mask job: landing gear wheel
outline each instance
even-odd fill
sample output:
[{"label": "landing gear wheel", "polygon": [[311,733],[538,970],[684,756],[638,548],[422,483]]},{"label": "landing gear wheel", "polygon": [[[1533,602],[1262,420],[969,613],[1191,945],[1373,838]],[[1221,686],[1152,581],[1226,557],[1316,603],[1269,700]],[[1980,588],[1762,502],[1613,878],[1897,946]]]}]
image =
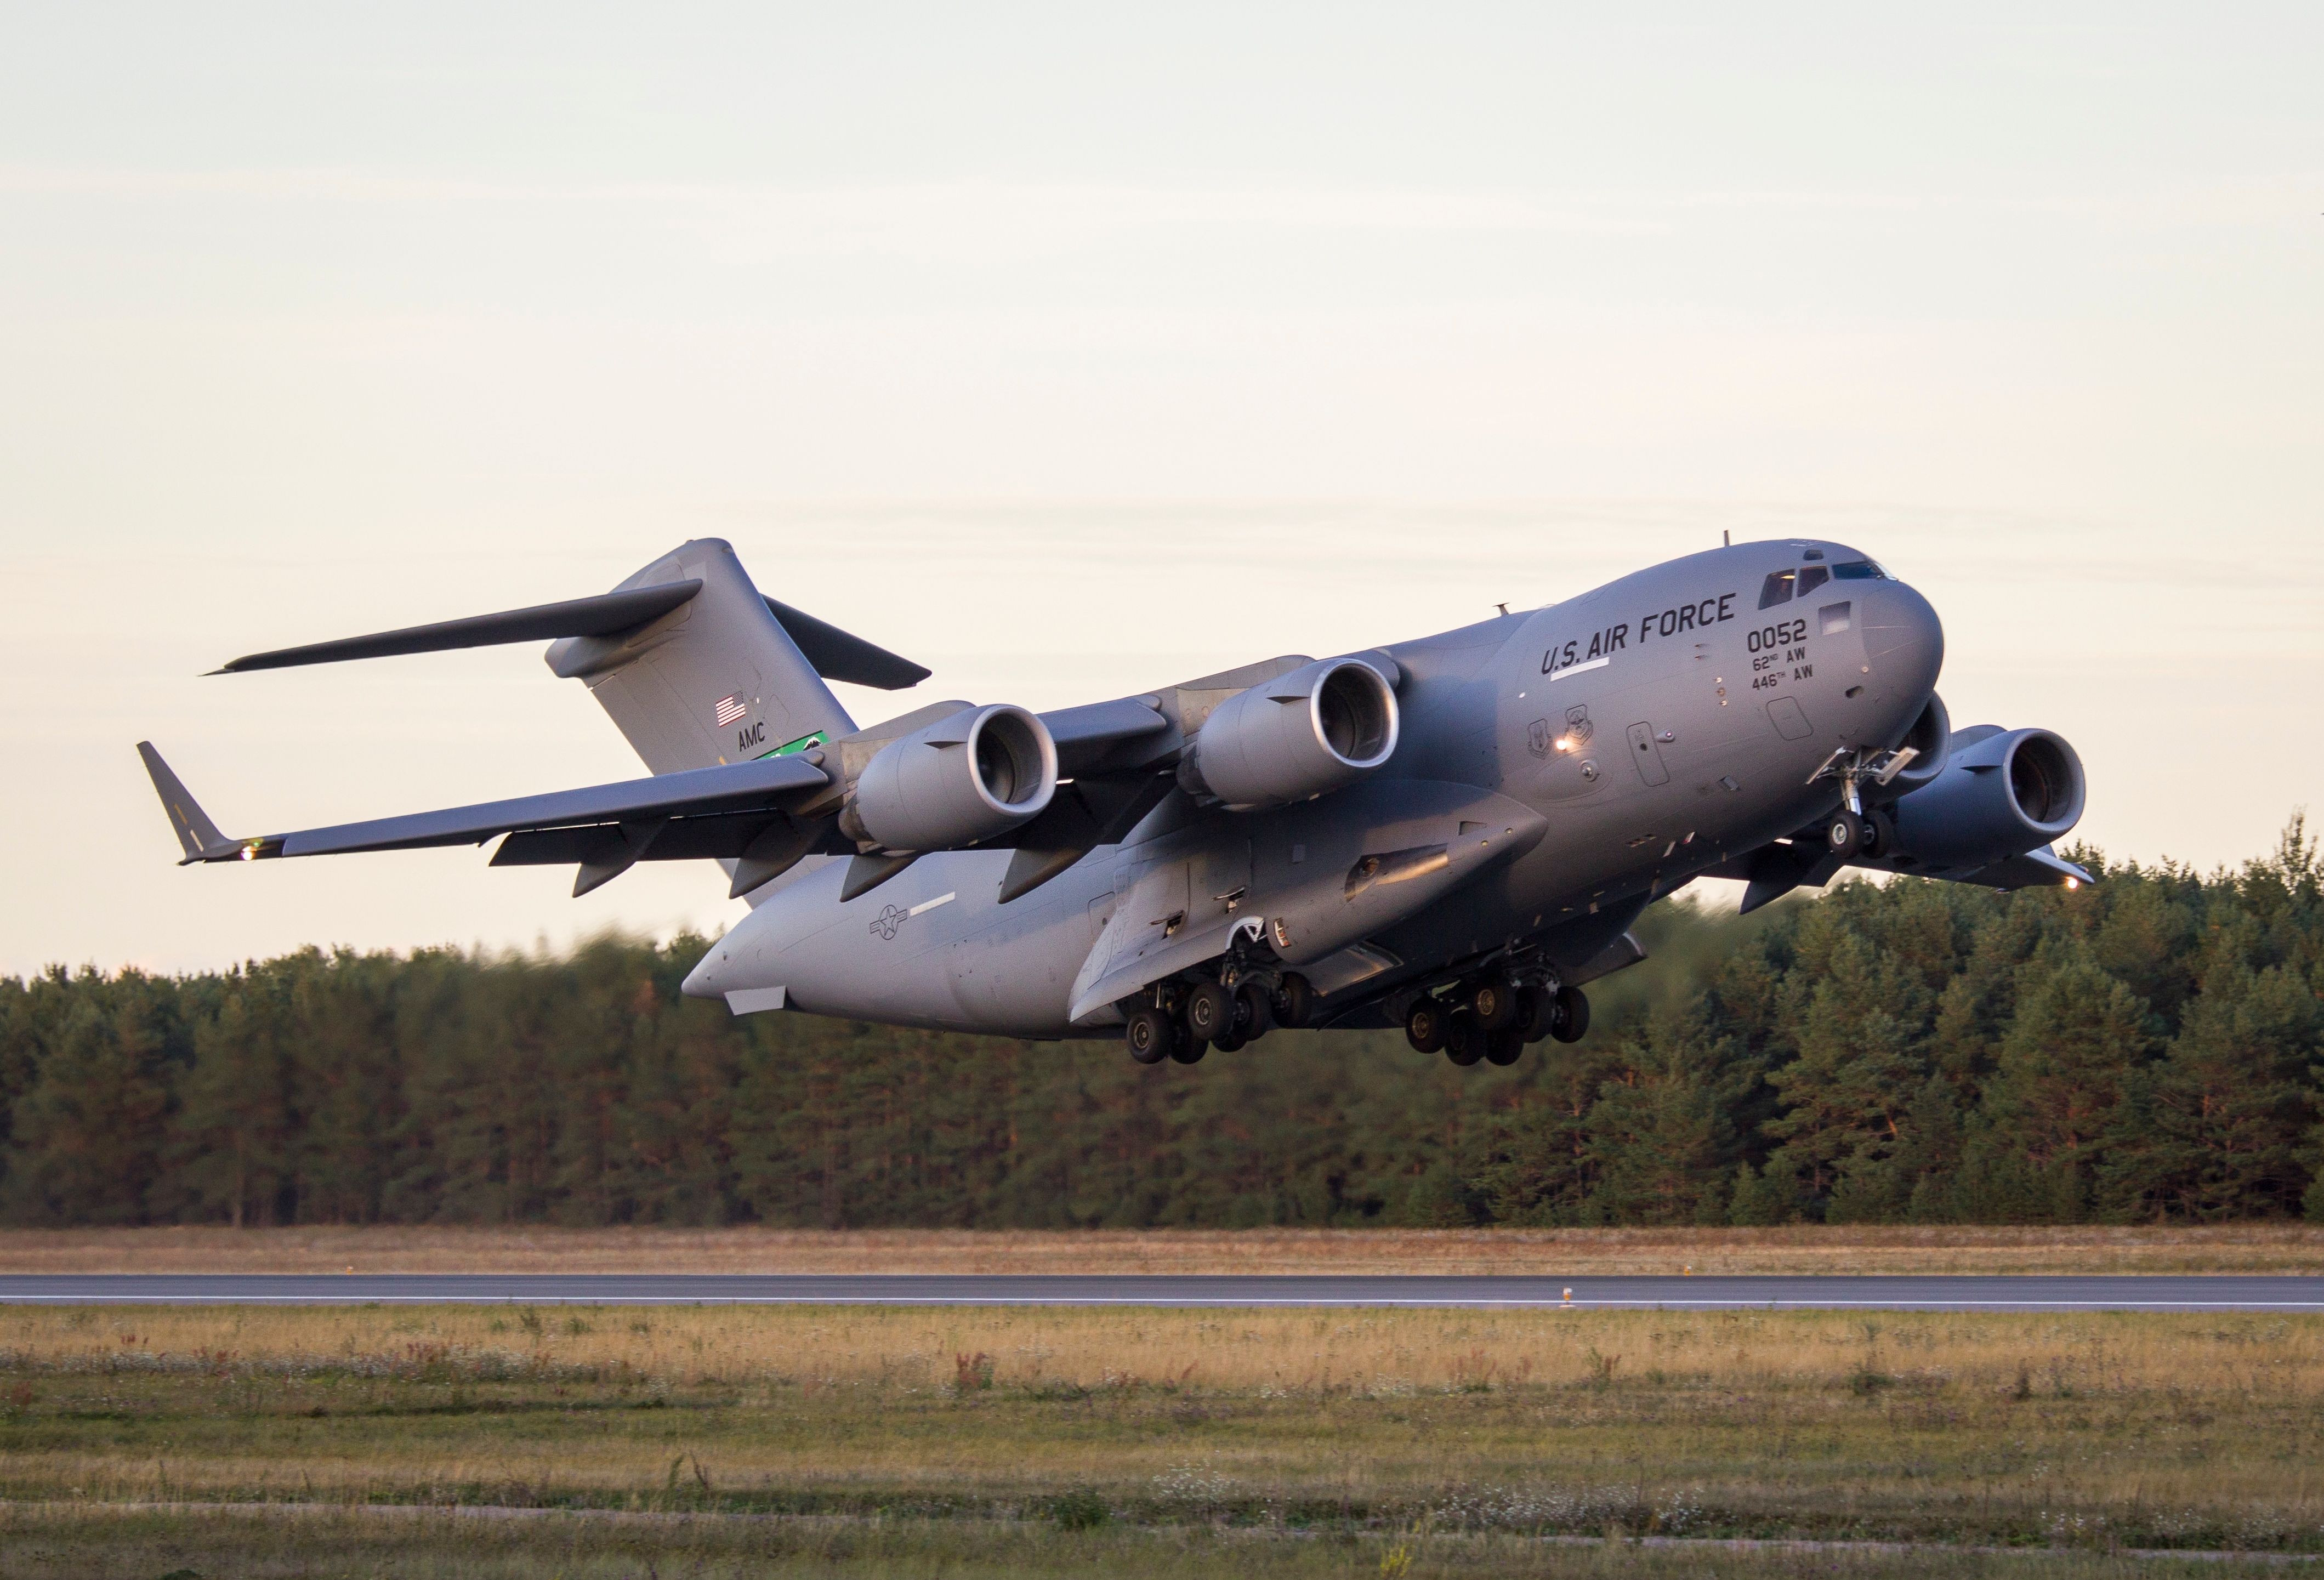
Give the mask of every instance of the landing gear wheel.
[{"label": "landing gear wheel", "polygon": [[1190,1035],[1182,1028],[1174,1028],[1176,1034],[1168,1055],[1173,1061],[1182,1065],[1190,1065],[1200,1063],[1211,1047],[1208,1041]]},{"label": "landing gear wheel", "polygon": [[1874,857],[1886,856],[1895,848],[1896,836],[1894,823],[1886,812],[1875,810],[1866,816],[1866,837],[1862,854]]},{"label": "landing gear wheel", "polygon": [[1147,1005],[1130,1015],[1125,1030],[1125,1041],[1131,1058],[1139,1064],[1151,1066],[1159,1062],[1171,1053],[1176,1030],[1169,1017],[1158,1009]]},{"label": "landing gear wheel", "polygon": [[1516,1063],[1523,1052],[1526,1039],[1523,1032],[1513,1026],[1484,1032],[1484,1058],[1496,1067],[1507,1067]]},{"label": "landing gear wheel", "polygon": [[1518,993],[1518,1014],[1515,1025],[1526,1042],[1539,1042],[1551,1035],[1554,1018],[1554,997],[1545,989],[1538,986],[1526,986]]},{"label": "landing gear wheel", "polygon": [[1237,990],[1235,996],[1237,1007],[1236,1035],[1245,1043],[1255,1041],[1264,1036],[1274,1025],[1270,994],[1257,983],[1246,983]]},{"label": "landing gear wheel", "polygon": [[1826,823],[1827,847],[1831,855],[1842,860],[1849,860],[1865,852],[1869,832],[1864,819],[1844,808],[1831,813]]},{"label": "landing gear wheel", "polygon": [[1444,1005],[1438,1000],[1425,996],[1414,1003],[1407,1012],[1406,1026],[1407,1040],[1416,1050],[1425,1054],[1439,1052],[1445,1047],[1448,1025],[1448,1015]]},{"label": "landing gear wheel", "polygon": [[1455,1010],[1448,1016],[1444,1046],[1445,1057],[1454,1065],[1464,1067],[1475,1065],[1483,1053],[1484,1032],[1475,1025],[1471,1012],[1463,1008]]},{"label": "landing gear wheel", "polygon": [[1578,989],[1570,986],[1560,988],[1554,996],[1554,1013],[1550,1035],[1558,1040],[1567,1043],[1576,1042],[1586,1033],[1590,1021],[1590,1006],[1586,996]]},{"label": "landing gear wheel", "polygon": [[1306,1025],[1314,1006],[1314,990],[1307,978],[1297,973],[1285,973],[1280,979],[1270,1005],[1275,1024],[1284,1027],[1296,1029]]},{"label": "landing gear wheel", "polygon": [[1489,980],[1477,985],[1470,993],[1467,1003],[1479,1028],[1489,1031],[1505,1029],[1515,1023],[1518,1011],[1517,994],[1511,985],[1504,982]]},{"label": "landing gear wheel", "polygon": [[1196,1041],[1210,1042],[1230,1034],[1235,1024],[1236,1008],[1233,998],[1221,984],[1206,981],[1196,985],[1187,996],[1183,1010],[1186,1029]]}]

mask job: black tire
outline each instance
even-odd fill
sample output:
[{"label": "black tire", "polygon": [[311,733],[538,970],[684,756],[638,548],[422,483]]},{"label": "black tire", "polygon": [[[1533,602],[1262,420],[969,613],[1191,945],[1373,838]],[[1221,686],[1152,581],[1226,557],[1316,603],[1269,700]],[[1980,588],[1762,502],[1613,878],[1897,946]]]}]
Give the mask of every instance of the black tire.
[{"label": "black tire", "polygon": [[1148,1006],[1133,1012],[1125,1028],[1125,1041],[1132,1059],[1142,1065],[1155,1065],[1169,1056],[1175,1040],[1176,1028],[1170,1018],[1160,1010]]},{"label": "black tire", "polygon": [[1235,1024],[1236,1008],[1233,998],[1225,988],[1214,982],[1204,982],[1195,986],[1186,998],[1182,1013],[1187,1030],[1197,1041],[1209,1042],[1231,1032]]},{"label": "black tire", "polygon": [[1484,1058],[1496,1067],[1506,1067],[1515,1064],[1522,1054],[1526,1040],[1523,1032],[1512,1026],[1484,1032]]},{"label": "black tire", "polygon": [[1235,993],[1238,1009],[1235,1035],[1244,1043],[1256,1041],[1265,1035],[1274,1025],[1270,993],[1256,983],[1245,983]]},{"label": "black tire", "polygon": [[1884,811],[1875,810],[1868,815],[1866,819],[1867,828],[1863,854],[1874,857],[1884,857],[1894,852],[1896,843],[1895,826],[1889,815]]},{"label": "black tire", "polygon": [[1467,1002],[1478,1027],[1488,1031],[1503,1030],[1516,1023],[1518,1009],[1517,992],[1508,983],[1497,980],[1489,980],[1477,985],[1469,994]]},{"label": "black tire", "polygon": [[1455,1066],[1465,1067],[1475,1065],[1482,1056],[1485,1033],[1474,1024],[1470,1012],[1461,1007],[1448,1015],[1444,1049],[1445,1057]]},{"label": "black tire", "polygon": [[1183,1027],[1173,1028],[1176,1033],[1170,1049],[1169,1057],[1174,1062],[1183,1065],[1192,1065],[1201,1062],[1211,1047],[1207,1040],[1192,1037]]},{"label": "black tire", "polygon": [[1590,1006],[1586,996],[1578,989],[1569,986],[1559,989],[1555,996],[1555,1012],[1551,1036],[1564,1043],[1577,1042],[1586,1033],[1590,1021]]},{"label": "black tire", "polygon": [[1867,839],[1867,831],[1863,819],[1843,808],[1834,811],[1826,821],[1827,847],[1831,855],[1845,861],[1863,853]]},{"label": "black tire", "polygon": [[1407,1012],[1406,1026],[1407,1040],[1416,1050],[1425,1054],[1433,1054],[1443,1050],[1445,1045],[1448,1017],[1445,1006],[1438,1000],[1425,996],[1414,1003]]},{"label": "black tire", "polygon": [[1528,985],[1519,993],[1519,1012],[1516,1026],[1527,1042],[1539,1042],[1551,1035],[1554,1018],[1554,998],[1545,988]]},{"label": "black tire", "polygon": [[1281,976],[1270,1005],[1275,1024],[1285,1028],[1298,1029],[1305,1026],[1313,1011],[1314,995],[1312,984],[1302,974],[1286,972]]}]

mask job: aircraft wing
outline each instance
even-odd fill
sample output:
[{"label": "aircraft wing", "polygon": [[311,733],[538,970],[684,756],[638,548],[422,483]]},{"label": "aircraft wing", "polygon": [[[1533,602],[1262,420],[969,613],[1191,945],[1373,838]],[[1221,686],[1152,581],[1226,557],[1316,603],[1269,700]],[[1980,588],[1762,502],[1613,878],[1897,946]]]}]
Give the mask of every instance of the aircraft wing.
[{"label": "aircraft wing", "polygon": [[1771,843],[1707,870],[1706,875],[1744,881],[1748,886],[1738,910],[1747,914],[1801,886],[1823,887],[1846,866],[1969,883],[2005,891],[2040,886],[2080,886],[2098,882],[2086,869],[2057,856],[2049,845],[1972,870],[1909,867],[1883,858],[1863,858],[1843,864],[1805,835]]},{"label": "aircraft wing", "polygon": [[1179,742],[1176,727],[1148,698],[1131,698],[1060,709],[1039,715],[1056,744],[1061,779],[1156,767],[1174,756]]},{"label": "aircraft wing", "polygon": [[786,805],[826,787],[829,776],[799,755],[765,759],[445,809],[254,837],[235,838],[222,836],[149,742],[138,746],[186,855],[180,864],[479,844],[498,835],[595,828],[629,836],[626,843],[642,855],[636,836],[658,836],[665,827],[708,819],[760,824],[780,819]]}]

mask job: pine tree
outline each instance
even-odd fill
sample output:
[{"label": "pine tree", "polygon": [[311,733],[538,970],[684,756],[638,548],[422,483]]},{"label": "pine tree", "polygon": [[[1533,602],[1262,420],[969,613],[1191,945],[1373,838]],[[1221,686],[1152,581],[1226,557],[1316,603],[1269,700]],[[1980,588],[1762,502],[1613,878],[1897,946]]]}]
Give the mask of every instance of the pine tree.
[{"label": "pine tree", "polygon": [[2256,974],[2236,965],[2210,972],[2163,1060],[2136,1072],[2101,1172],[2105,1187],[2124,1213],[2209,1222],[2296,1213],[2306,1177],[2300,1161],[2301,1143],[2313,1115],[2312,1095],[2300,1077],[2317,1047],[2319,1018],[2316,994],[2278,966]]},{"label": "pine tree", "polygon": [[65,1224],[116,1224],[141,1222],[159,1176],[171,1095],[163,1024],[167,997],[134,972],[110,982],[88,973],[75,982],[42,1056],[37,1076],[12,1114],[5,1210],[14,1222]]},{"label": "pine tree", "polygon": [[1998,1066],[1982,1104],[1992,1131],[2046,1183],[2044,1215],[2057,1221],[2078,1221],[2086,1212],[2089,1187],[2123,1096],[2126,1076],[2144,1063],[2150,1045],[2145,1005],[2127,986],[2105,973],[2077,946],[2030,963],[2018,989],[2019,1010],[2001,1047]]},{"label": "pine tree", "polygon": [[1739,1086],[1750,1076],[1734,1040],[1713,1034],[1701,1000],[1688,1008],[1655,1016],[1642,1037],[1628,1044],[1623,1075],[1604,1084],[1586,1119],[1589,1149],[1599,1177],[1588,1200],[1605,1222],[1626,1224],[1685,1224],[1719,1216],[1724,1211],[1723,1187],[1734,1160],[1733,1133],[1725,1113]]}]

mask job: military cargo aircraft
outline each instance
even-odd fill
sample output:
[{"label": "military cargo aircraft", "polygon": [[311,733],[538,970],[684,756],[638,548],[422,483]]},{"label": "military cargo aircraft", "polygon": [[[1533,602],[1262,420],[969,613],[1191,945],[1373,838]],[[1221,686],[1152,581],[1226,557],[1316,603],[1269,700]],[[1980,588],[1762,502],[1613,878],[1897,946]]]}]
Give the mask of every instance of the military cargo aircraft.
[{"label": "military cargo aircraft", "polygon": [[780,1010],[1038,1039],[1117,1036],[1138,1061],[1193,1063],[1282,1027],[1403,1028],[1414,1047],[1464,1065],[1514,1062],[1530,1040],[1581,1038],[1590,1021],[1584,984],[1644,957],[1629,929],[1646,906],[1705,874],[1743,880],[1745,910],[1852,867],[2006,888],[2089,881],[2050,849],[2082,813],[2085,775],[2071,746],[2045,728],[1952,727],[1936,693],[1943,633],[1929,601],[1864,554],[1834,541],[1738,543],[1667,562],[1549,606],[1335,657],[1282,656],[1122,698],[1039,714],[1005,703],[939,702],[859,728],[825,680],[899,690],[930,671],[760,592],[724,541],[686,542],[604,596],[237,658],[223,673],[544,639],[551,672],[586,684],[652,772],[643,779],[353,824],[234,839],[220,834],[149,744],[139,746],[189,864],[498,842],[493,864],[571,864],[578,896],[643,861],[715,860],[751,910],[698,962],[684,989],[743,1013]]}]

